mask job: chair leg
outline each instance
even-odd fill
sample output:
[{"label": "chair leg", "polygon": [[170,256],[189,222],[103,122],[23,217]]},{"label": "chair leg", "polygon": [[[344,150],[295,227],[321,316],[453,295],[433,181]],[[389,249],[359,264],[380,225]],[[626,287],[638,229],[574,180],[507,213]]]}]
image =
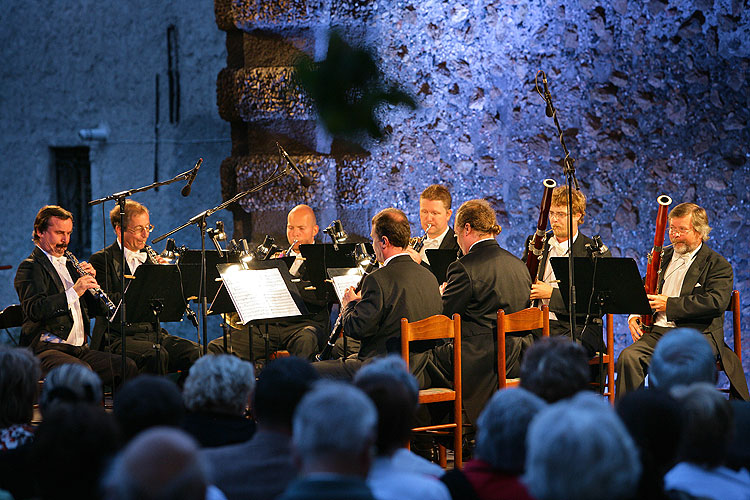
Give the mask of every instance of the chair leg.
[{"label": "chair leg", "polygon": [[440,444],[438,445],[439,457],[439,465],[444,469],[448,468],[447,467],[447,451],[444,445]]}]

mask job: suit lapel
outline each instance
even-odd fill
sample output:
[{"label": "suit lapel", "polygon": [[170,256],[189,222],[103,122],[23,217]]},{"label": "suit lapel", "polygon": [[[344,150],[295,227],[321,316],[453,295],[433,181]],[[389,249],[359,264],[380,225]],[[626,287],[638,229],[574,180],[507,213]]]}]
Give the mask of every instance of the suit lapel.
[{"label": "suit lapel", "polygon": [[58,292],[65,292],[64,286],[58,274],[56,269],[50,260],[44,252],[39,248],[35,247],[32,253],[33,256],[36,261],[41,264],[41,265],[50,276],[56,287]]},{"label": "suit lapel", "polygon": [[657,293],[661,293],[663,287],[665,276],[665,272],[668,265],[671,260],[673,254],[673,250],[674,249],[670,248],[665,250],[660,263],[659,276],[657,287]]},{"label": "suit lapel", "polygon": [[693,260],[685,276],[679,296],[683,296],[691,294],[698,282],[699,276],[701,275],[706,263],[708,257],[705,245],[703,245]]}]

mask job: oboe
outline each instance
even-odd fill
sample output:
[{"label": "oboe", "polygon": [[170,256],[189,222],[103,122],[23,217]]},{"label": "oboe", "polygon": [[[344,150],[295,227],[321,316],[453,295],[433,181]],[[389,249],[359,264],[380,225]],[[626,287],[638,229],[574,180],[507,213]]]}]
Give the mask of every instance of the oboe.
[{"label": "oboe", "polygon": [[424,243],[428,235],[428,232],[432,225],[433,224],[428,224],[425,230],[423,235],[419,237],[415,237],[410,240],[410,245],[416,252],[420,252],[424,246]]},{"label": "oboe", "polygon": [[147,254],[149,261],[153,264],[161,264],[160,260],[158,255],[153,248],[148,245],[144,245],[144,249]]},{"label": "oboe", "polygon": [[[107,309],[109,313],[108,317],[112,317],[115,313],[116,307],[106,294],[100,287],[87,289],[91,294],[102,302]],[[72,264],[78,273],[82,276],[91,274],[83,270],[77,258],[70,251],[66,251],[65,255]]]}]

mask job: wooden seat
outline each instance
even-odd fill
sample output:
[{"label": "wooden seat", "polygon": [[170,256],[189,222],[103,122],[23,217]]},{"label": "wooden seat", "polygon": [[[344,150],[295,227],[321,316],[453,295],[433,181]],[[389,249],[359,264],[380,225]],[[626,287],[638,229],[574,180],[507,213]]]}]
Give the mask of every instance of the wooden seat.
[{"label": "wooden seat", "polygon": [[[733,349],[741,364],[742,361],[741,323],[740,308],[740,298],[738,290],[733,290],[731,294],[730,301],[726,311],[732,313],[733,347]],[[717,363],[717,370],[726,372],[720,359]],[[719,389],[723,392],[728,393],[730,392],[729,388],[724,389]]]},{"label": "wooden seat", "polygon": [[[461,468],[463,460],[462,449],[462,401],[461,356],[461,322],[459,314],[454,314],[452,319],[442,315],[437,315],[411,323],[404,317],[401,321],[401,349],[403,358],[409,367],[409,343],[413,341],[444,339],[453,339],[453,389],[443,388],[430,388],[419,391],[419,404],[425,404],[444,402],[453,402],[453,415],[454,419],[453,423],[425,426],[412,429],[416,432],[427,431],[444,431],[452,429],[454,437],[454,468]],[[446,467],[446,455],[443,448],[441,448],[440,466]]]},{"label": "wooden seat", "polygon": [[510,314],[505,314],[504,310],[500,309],[497,314],[497,353],[498,383],[499,389],[518,386],[521,381],[517,378],[509,379],[505,377],[506,371],[506,358],[505,339],[506,333],[524,331],[541,328],[544,337],[549,337],[549,309],[547,305],[543,305],[541,309],[537,308],[529,308]]},{"label": "wooden seat", "polygon": [[606,386],[600,381],[591,383],[593,386],[598,387],[601,394],[607,397],[611,404],[614,404],[615,398],[615,392],[614,387],[615,379],[614,375],[615,367],[614,349],[613,328],[613,314],[605,314],[606,322],[606,342],[604,352],[598,353],[589,360],[589,365],[595,366],[601,363],[602,367],[606,366]]}]

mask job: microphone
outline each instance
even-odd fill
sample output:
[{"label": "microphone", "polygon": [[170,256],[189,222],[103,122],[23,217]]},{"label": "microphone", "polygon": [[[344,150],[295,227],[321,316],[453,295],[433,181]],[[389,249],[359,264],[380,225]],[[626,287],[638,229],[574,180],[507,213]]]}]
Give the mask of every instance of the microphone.
[{"label": "microphone", "polygon": [[198,171],[202,163],[203,159],[199,157],[199,159],[188,176],[187,179],[187,183],[181,191],[182,196],[186,197],[190,195],[191,190],[191,186],[195,179]]},{"label": "microphone", "polygon": [[309,187],[313,183],[312,179],[308,176],[303,174],[297,166],[291,159],[287,153],[277,141],[276,144],[280,152],[287,162],[289,166],[291,166],[300,178],[301,183],[305,188]]},{"label": "microphone", "polygon": [[546,73],[542,72],[543,78],[544,93],[544,97],[546,104],[546,111],[545,109],[546,116],[551,117],[553,116],[553,109],[552,104],[551,95],[548,89],[547,81],[546,77]]}]

